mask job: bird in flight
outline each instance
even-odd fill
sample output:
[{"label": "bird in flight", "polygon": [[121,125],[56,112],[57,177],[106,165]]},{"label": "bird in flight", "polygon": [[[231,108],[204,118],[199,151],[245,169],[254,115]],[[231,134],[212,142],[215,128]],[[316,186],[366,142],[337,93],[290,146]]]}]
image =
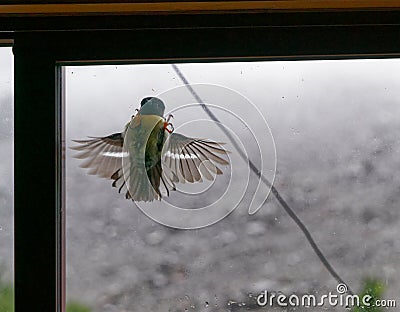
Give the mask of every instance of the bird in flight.
[{"label": "bird in flight", "polygon": [[90,169],[87,173],[114,180],[111,185],[118,188],[119,193],[125,191],[125,197],[134,201],[146,201],[161,200],[162,194],[170,195],[170,190],[176,190],[175,183],[189,183],[202,182],[203,178],[209,180],[213,180],[214,176],[222,174],[221,170],[217,165],[228,165],[227,151],[222,147],[223,143],[218,143],[207,139],[191,138],[175,132],[173,126],[170,122],[171,115],[164,119],[165,105],[161,99],[154,97],[146,97],[141,102],[141,107],[126,125],[121,133],[116,133],[103,137],[90,137],[85,140],[72,140],[79,145],[70,148],[79,152],[73,157],[86,160],[79,167]]}]

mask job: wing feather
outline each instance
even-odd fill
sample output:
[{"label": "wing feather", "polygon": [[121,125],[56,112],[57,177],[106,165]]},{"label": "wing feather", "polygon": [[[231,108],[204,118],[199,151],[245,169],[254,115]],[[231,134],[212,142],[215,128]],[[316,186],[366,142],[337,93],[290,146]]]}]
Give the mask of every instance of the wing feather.
[{"label": "wing feather", "polygon": [[163,154],[163,165],[168,168],[179,178],[179,182],[183,183],[187,182],[192,183],[197,182],[201,182],[203,177],[208,180],[213,180],[213,173],[218,175],[222,174],[222,170],[216,165],[228,165],[230,162],[223,157],[227,157],[228,152],[222,147],[223,143],[214,142],[209,140],[193,138],[187,137],[178,133],[172,133],[168,138],[165,143]]},{"label": "wing feather", "polygon": [[89,169],[88,174],[98,175],[98,176],[111,179],[114,173],[116,173],[122,166],[122,159],[124,155],[122,148],[123,144],[123,137],[122,133],[115,133],[106,137],[89,137],[89,139],[81,140],[72,140],[80,145],[70,147],[74,150],[79,152],[73,157],[80,159],[84,159],[84,161],[80,166],[80,167]]}]

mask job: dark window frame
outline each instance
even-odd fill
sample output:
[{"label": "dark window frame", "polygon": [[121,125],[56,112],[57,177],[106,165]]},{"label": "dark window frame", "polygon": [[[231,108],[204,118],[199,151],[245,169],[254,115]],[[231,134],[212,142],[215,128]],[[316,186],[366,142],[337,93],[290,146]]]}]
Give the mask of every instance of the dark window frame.
[{"label": "dark window frame", "polygon": [[[233,60],[231,61],[267,59],[275,60],[363,58],[382,58],[400,55],[400,46],[397,42],[400,34],[400,24],[395,22],[393,17],[398,16],[398,12],[335,12],[276,14],[264,13],[157,16],[123,16],[119,22],[115,16],[102,17],[64,17],[51,26],[44,26],[45,17],[35,19],[21,19],[14,33],[4,33],[3,37],[14,39],[15,84],[15,269],[15,311],[63,311],[65,285],[64,232],[62,176],[63,156],[63,135],[61,107],[62,100],[61,65],[75,64],[130,63],[201,61]],[[12,30],[15,18],[9,21],[5,30]]]}]

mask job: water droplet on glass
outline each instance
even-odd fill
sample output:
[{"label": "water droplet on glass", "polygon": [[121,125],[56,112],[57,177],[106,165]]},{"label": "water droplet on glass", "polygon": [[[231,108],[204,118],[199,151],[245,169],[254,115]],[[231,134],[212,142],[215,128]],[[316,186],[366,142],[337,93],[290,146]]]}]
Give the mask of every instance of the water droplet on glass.
[{"label": "water droplet on glass", "polygon": [[237,302],[233,300],[229,300],[227,304],[229,306],[233,304],[237,303]]}]

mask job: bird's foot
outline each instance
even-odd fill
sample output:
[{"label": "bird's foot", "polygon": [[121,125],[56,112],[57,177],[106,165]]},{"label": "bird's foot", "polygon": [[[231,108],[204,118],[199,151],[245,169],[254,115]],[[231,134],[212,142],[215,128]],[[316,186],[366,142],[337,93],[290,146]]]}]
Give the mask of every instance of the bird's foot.
[{"label": "bird's foot", "polygon": [[169,114],[166,119],[167,124],[169,122],[171,118],[173,118],[175,117],[171,114]]},{"label": "bird's foot", "polygon": [[170,133],[172,133],[174,131],[174,127],[173,127],[172,123],[166,122],[164,124],[164,129]]},{"label": "bird's foot", "polygon": [[131,118],[132,119],[135,117],[140,110],[139,109],[135,109],[135,114],[132,115]]}]

